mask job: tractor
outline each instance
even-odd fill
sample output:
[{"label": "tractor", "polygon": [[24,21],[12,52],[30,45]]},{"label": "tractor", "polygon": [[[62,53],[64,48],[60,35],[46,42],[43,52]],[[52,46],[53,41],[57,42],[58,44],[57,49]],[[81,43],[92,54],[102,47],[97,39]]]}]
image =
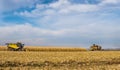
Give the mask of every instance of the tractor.
[{"label": "tractor", "polygon": [[102,50],[102,47],[98,45],[94,44],[91,46],[90,47],[90,51],[98,51]]},{"label": "tractor", "polygon": [[24,51],[26,49],[23,49],[24,46],[25,45],[20,42],[16,42],[18,43],[6,43],[7,46],[7,50],[10,51]]}]

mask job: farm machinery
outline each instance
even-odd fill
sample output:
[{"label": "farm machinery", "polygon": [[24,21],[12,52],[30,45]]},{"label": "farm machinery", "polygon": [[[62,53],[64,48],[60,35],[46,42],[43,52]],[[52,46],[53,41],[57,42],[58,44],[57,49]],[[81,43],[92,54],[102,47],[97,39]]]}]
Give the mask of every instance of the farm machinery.
[{"label": "farm machinery", "polygon": [[7,47],[7,50],[10,51],[24,51],[26,50],[22,48],[24,48],[24,44],[20,43],[22,42],[19,42],[15,43],[6,43]]},{"label": "farm machinery", "polygon": [[90,47],[90,51],[98,51],[102,50],[102,47],[98,45],[94,44],[91,46]]}]

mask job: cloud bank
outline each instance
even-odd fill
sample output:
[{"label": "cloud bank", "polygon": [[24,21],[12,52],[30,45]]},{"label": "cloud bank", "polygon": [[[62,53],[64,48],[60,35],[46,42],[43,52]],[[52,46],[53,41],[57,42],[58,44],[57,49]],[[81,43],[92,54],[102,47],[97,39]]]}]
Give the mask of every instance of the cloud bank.
[{"label": "cloud bank", "polygon": [[[8,26],[10,25],[1,26],[0,29],[1,36],[0,37],[2,41],[0,42],[7,41],[22,41],[29,45],[44,45],[71,46],[79,46],[88,47],[92,44],[94,43],[102,45],[107,48],[112,47],[119,47],[120,34],[119,31],[120,31],[119,24],[120,26],[119,22],[120,22],[118,14],[119,14],[118,10],[120,10],[119,7],[120,1],[118,0],[95,0],[90,2],[89,0],[80,1],[66,0],[59,0],[48,4],[44,3],[35,3],[38,1],[31,1],[27,0],[21,1],[13,0],[12,4],[13,3],[15,2],[16,7],[14,8],[13,15],[17,16],[22,17],[26,20],[26,23],[19,24],[15,23],[14,22],[15,25]],[[27,10],[22,10],[20,11],[14,10],[20,8],[26,7],[30,8],[32,7],[35,9]],[[22,4],[24,4],[25,3],[29,3],[26,5],[21,5]],[[21,3],[19,6],[17,3],[17,2]]]}]

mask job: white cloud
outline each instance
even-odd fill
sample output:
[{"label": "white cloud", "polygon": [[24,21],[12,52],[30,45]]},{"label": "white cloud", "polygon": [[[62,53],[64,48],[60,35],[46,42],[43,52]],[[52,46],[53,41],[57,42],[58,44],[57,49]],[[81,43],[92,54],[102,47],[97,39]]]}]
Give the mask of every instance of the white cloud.
[{"label": "white cloud", "polygon": [[[90,3],[84,4],[78,4],[72,3],[68,0],[59,0],[59,1],[48,4],[37,4],[35,9],[30,12],[26,10],[26,11],[22,12],[18,12],[14,13],[23,17],[26,17],[26,19],[31,20],[33,21],[33,25],[37,23],[38,27],[35,27],[29,24],[15,25],[11,27],[10,26],[0,27],[0,31],[1,35],[0,38],[3,39],[7,38],[10,36],[14,36],[10,39],[14,38],[18,40],[21,40],[16,38],[22,38],[22,42],[23,41],[31,42],[30,38],[33,38],[31,39],[36,40],[36,45],[40,41],[54,45],[54,43],[57,44],[61,44],[61,42],[64,44],[77,44],[80,42],[84,43],[88,43],[89,40],[96,41],[101,40],[104,42],[107,38],[107,40],[111,40],[115,38],[118,38],[119,40],[119,33],[120,29],[118,23],[119,23],[119,19],[118,18],[117,20],[115,15],[110,12],[109,14],[105,9],[109,7],[105,5],[112,3],[112,0],[108,2],[107,0],[103,0],[101,3],[95,4],[88,4]],[[108,15],[103,15],[103,14],[107,14]],[[19,36],[21,37],[16,37]],[[115,18],[113,18],[114,16]],[[73,38],[73,42],[72,40]],[[113,20],[115,21],[112,21]],[[14,29],[11,29],[12,28]],[[4,31],[6,32],[3,32]]]},{"label": "white cloud", "polygon": [[56,2],[49,5],[49,7],[53,8],[54,9],[58,10],[58,12],[63,13],[77,12],[90,12],[98,10],[98,9],[97,5],[85,4],[74,4],[72,3],[68,0],[60,0]]},{"label": "white cloud", "polygon": [[58,0],[58,1],[50,4],[49,7],[56,8],[56,9],[63,8],[70,5],[71,3],[67,0]]},{"label": "white cloud", "polygon": [[20,38],[16,35],[19,35],[21,39],[22,36],[24,38],[30,37],[34,36],[32,37],[37,36],[38,37],[50,35],[52,36],[56,36],[57,35],[58,36],[64,33],[64,31],[56,30],[52,30],[42,29],[37,27],[33,27],[33,26],[27,23],[27,24],[16,25],[8,26],[4,26],[0,27],[0,31],[1,35],[0,38],[2,39],[10,37],[9,38],[12,36],[12,38],[16,37]]},{"label": "white cloud", "polygon": [[[105,14],[104,11],[104,10],[100,4],[74,4],[72,3],[68,0],[60,0],[58,1],[53,3],[47,4],[38,4],[36,5],[36,9],[35,9],[30,12],[24,11],[26,12],[21,12],[20,15],[27,17],[31,17],[35,18],[35,23],[38,24],[45,26],[43,27],[48,27],[48,29],[53,29],[51,28],[59,29],[63,32],[65,33],[69,33],[74,34],[74,33],[78,34],[78,33],[84,36],[85,34],[87,37],[87,33],[89,35],[95,35],[97,36],[97,34],[101,34],[103,35],[98,35],[98,36],[105,37],[110,37],[108,36],[113,37],[108,34],[110,34],[116,32],[120,31],[119,30],[117,26],[116,29],[112,29],[111,25],[112,26],[115,25],[119,22],[115,22],[117,23],[115,24],[110,25],[109,23],[112,23],[108,21],[103,21],[104,19],[101,19],[106,16],[101,14]],[[110,14],[107,15],[107,17],[110,17],[110,15],[112,16],[111,12]],[[101,3],[105,2],[109,2],[107,0],[105,0],[102,2]],[[98,11],[102,11],[104,13],[99,13]],[[111,26],[104,26],[105,24]],[[110,2],[113,2],[111,1],[113,0],[109,1]],[[16,13],[18,14],[20,13]],[[106,19],[106,20],[108,19],[104,18]],[[98,26],[100,27],[97,27]],[[87,29],[84,29],[85,28]]]},{"label": "white cloud", "polygon": [[100,10],[99,9],[98,5],[84,4],[74,4],[72,3],[68,0],[59,0],[59,1],[52,3],[48,4],[50,5],[46,4],[38,4],[36,5],[36,9],[31,11],[32,12],[26,12],[28,11],[22,12],[19,14],[27,17],[33,17],[38,16],[36,17],[41,16],[51,15],[58,14],[68,14],[75,13],[88,12],[92,12]]},{"label": "white cloud", "polygon": [[74,4],[76,5],[71,5],[60,10],[60,13],[66,13],[75,12],[79,13],[84,12],[93,12],[99,10],[97,6],[96,5],[92,5],[88,4],[87,5],[83,4],[78,5]]},{"label": "white cloud", "polygon": [[[34,27],[28,23],[26,24],[17,25],[9,26],[4,26],[0,27],[0,35],[1,33],[0,37],[1,41],[0,41],[1,43],[10,42],[15,42],[20,41],[26,44],[27,45],[66,45],[64,44],[68,45],[72,45],[71,46],[76,44],[77,45],[82,45],[82,43],[84,42],[86,43],[88,42],[84,40],[93,40],[93,41],[98,39],[104,41],[104,39],[111,39],[111,40],[115,38],[113,37],[119,38],[119,33],[120,29],[119,26],[117,26],[113,24],[112,24],[108,26],[107,25],[109,24],[102,25],[104,24],[99,24],[95,23],[89,24],[85,25],[87,24],[80,25],[82,24],[77,24],[77,27],[75,23],[75,28],[74,25],[71,21],[71,23],[68,23],[69,27],[67,27],[65,25],[66,21],[62,24],[60,25],[55,25],[52,27],[57,27],[59,28],[55,30],[49,29],[43,29],[38,27]],[[81,44],[78,44],[77,40],[81,42],[82,42]],[[60,23],[59,20],[58,22]],[[115,27],[114,29],[112,28]],[[63,39],[63,43],[62,41]],[[65,27],[63,27],[64,26],[65,26]]]},{"label": "white cloud", "polygon": [[106,4],[116,4],[120,3],[120,0],[103,0],[103,2],[101,3]]},{"label": "white cloud", "polygon": [[[80,4],[79,3],[77,4],[73,3],[69,0],[59,0],[55,2],[51,3],[48,5],[49,4],[41,5],[42,4],[38,5],[37,2],[41,3],[39,2],[42,2],[42,0],[41,1],[39,0],[9,0],[11,1],[5,0],[0,0],[0,8],[1,12],[4,11],[11,11],[21,8],[33,8],[35,4],[37,4],[36,7],[36,9],[47,8],[52,8],[59,11],[56,12],[60,11],[66,13],[72,11],[76,12],[74,11],[81,12],[89,12],[98,10],[100,8],[99,5],[115,4],[120,4],[120,1],[118,0],[101,0],[101,2],[97,4],[88,4],[90,3]],[[85,1],[88,2],[87,0]]]},{"label": "white cloud", "polygon": [[[37,4],[35,9],[30,12],[26,11],[22,12],[19,13],[19,12],[15,14],[20,15],[28,17],[35,17],[33,18],[38,17],[50,16],[54,15],[52,16],[60,15],[64,15],[77,14],[86,13],[90,13],[95,12],[93,13],[99,12],[103,12],[109,9],[113,9],[115,8],[114,7],[112,8],[110,7],[112,6],[107,6],[108,4],[113,5],[111,4],[115,4],[115,5],[120,3],[119,0],[102,0],[100,3],[96,4],[88,4],[90,3],[83,4],[79,3],[81,4],[72,3],[71,1],[67,0],[58,0],[58,1],[48,4]],[[116,7],[117,7],[119,6],[115,6],[116,9]]]}]

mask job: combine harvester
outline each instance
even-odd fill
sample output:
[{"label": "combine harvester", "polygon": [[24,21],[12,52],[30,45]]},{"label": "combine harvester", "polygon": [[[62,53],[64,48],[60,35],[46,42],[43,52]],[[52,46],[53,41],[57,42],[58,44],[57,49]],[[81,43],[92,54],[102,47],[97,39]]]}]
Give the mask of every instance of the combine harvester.
[{"label": "combine harvester", "polygon": [[24,48],[24,44],[20,43],[22,42],[19,42],[15,43],[6,43],[7,47],[7,50],[10,51],[25,51],[27,50],[22,48]]},{"label": "combine harvester", "polygon": [[98,45],[94,44],[91,46],[90,47],[90,51],[101,51],[102,49],[102,47]]}]

